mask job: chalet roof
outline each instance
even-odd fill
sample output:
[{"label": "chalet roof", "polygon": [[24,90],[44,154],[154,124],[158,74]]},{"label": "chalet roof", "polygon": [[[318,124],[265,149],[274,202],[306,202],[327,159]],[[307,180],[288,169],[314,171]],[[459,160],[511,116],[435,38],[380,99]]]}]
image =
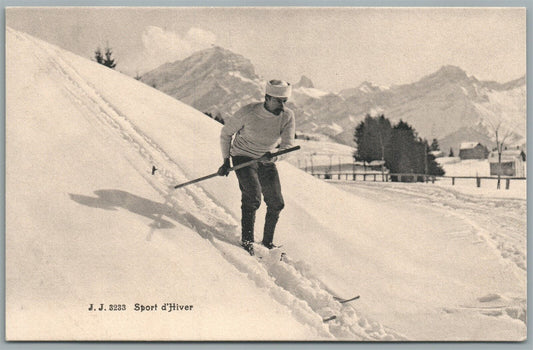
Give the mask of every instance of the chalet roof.
[{"label": "chalet roof", "polygon": [[460,150],[472,149],[479,145],[482,145],[478,142],[464,142],[460,144]]},{"label": "chalet roof", "polygon": [[369,166],[380,166],[385,164],[385,161],[381,160],[374,160],[369,163]]},{"label": "chalet roof", "polygon": [[436,151],[430,151],[429,153],[434,156],[436,157],[440,157],[444,155],[444,152],[440,150]]}]

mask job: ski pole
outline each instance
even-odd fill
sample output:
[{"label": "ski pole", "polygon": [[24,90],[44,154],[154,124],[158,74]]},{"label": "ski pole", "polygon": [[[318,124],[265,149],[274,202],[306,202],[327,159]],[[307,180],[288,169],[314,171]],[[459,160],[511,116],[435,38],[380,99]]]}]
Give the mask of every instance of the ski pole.
[{"label": "ski pole", "polygon": [[[218,176],[218,172],[212,174],[195,179],[185,183],[179,184],[173,187],[175,188],[175,189],[189,185],[195,183],[206,180],[210,178]],[[254,159],[249,161],[230,168],[227,170],[231,171],[234,171],[248,166],[257,162],[261,160],[261,158],[257,158],[259,159]],[[291,148],[279,151],[272,154],[272,157],[274,157],[287,153],[300,149],[300,146],[296,146]]]}]

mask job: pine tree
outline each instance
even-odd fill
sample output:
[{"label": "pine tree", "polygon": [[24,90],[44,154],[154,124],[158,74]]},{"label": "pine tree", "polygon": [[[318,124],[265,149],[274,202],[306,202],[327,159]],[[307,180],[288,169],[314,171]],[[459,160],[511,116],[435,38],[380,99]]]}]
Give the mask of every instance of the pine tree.
[{"label": "pine tree", "polygon": [[437,162],[435,157],[431,154],[428,154],[428,173],[429,175],[442,176],[446,173],[445,172],[441,165]]},{"label": "pine tree", "polygon": [[102,64],[103,64],[104,59],[100,48],[98,47],[95,51],[95,58],[97,63]]},{"label": "pine tree", "polygon": [[104,65],[112,69],[116,68],[116,64],[115,59],[112,58],[112,52],[111,48],[107,47],[106,46],[105,51],[104,56],[99,46],[95,51],[95,59],[97,63]]},{"label": "pine tree", "polygon": [[112,58],[112,50],[108,47],[106,47],[105,52],[105,58],[102,64],[112,69],[114,69],[116,66],[115,59]]},{"label": "pine tree", "polygon": [[357,150],[354,154],[354,160],[370,162],[374,160],[385,160],[385,150],[390,142],[391,132],[391,125],[389,120],[382,115],[378,117],[372,117],[367,114],[364,120],[356,127],[354,135],[354,140],[357,145]]},{"label": "pine tree", "polygon": [[407,123],[400,120],[393,128],[392,132],[391,143],[388,149],[388,159],[387,163],[388,167],[392,173],[417,173],[416,159],[418,158],[419,151],[415,149],[416,147],[415,141],[417,137],[416,133],[412,127]]},{"label": "pine tree", "polygon": [[437,139],[434,138],[430,147],[430,150],[433,151],[439,151],[440,149],[440,147]]}]

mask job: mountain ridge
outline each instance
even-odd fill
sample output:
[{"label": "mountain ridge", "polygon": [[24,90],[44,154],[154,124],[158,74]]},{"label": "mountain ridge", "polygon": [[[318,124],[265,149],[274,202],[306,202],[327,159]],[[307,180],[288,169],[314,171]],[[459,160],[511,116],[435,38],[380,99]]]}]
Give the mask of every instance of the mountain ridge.
[{"label": "mountain ridge", "polygon": [[[525,76],[502,83],[491,81],[481,81],[465,72],[462,68],[452,65],[446,65],[414,82],[388,87],[380,87],[367,80],[355,88],[345,89],[338,93],[317,89],[310,78],[304,75],[293,86],[293,95],[287,104],[296,114],[298,131],[323,134],[340,143],[353,146],[353,130],[366,114],[383,114],[393,122],[406,121],[416,129],[420,136],[429,140],[435,138],[443,142],[442,149],[446,151],[450,148],[458,149],[458,143],[448,136],[459,133],[469,141],[482,141],[493,140],[494,128],[501,123],[501,132],[511,133],[510,142],[521,146],[525,145],[525,131],[526,113],[525,109],[526,83]],[[256,73],[252,62],[243,56],[221,47],[214,47],[196,53],[181,61],[166,64],[147,73],[141,77],[142,81],[202,111],[226,118],[234,113],[245,104],[261,100],[264,94],[264,80]],[[469,134],[464,130],[476,130]]]}]

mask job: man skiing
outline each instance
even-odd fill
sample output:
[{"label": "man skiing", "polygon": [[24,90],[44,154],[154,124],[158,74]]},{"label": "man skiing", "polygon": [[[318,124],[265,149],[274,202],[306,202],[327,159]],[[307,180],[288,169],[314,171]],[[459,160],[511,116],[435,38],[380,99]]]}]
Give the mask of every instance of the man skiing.
[{"label": "man skiing", "polygon": [[289,83],[281,80],[272,80],[266,83],[266,92],[264,102],[252,103],[243,107],[230,118],[226,120],[220,136],[222,154],[224,162],[218,171],[218,175],[227,177],[230,167],[230,155],[234,166],[255,159],[259,160],[249,166],[236,170],[239,186],[242,194],[241,201],[241,207],[242,247],[253,256],[254,228],[256,211],[260,206],[262,193],[267,207],[262,244],[269,249],[274,248],[273,239],[275,228],[281,211],[284,205],[278,173],[275,163],[278,157],[272,157],[271,152],[275,150],[277,146],[282,150],[290,148],[294,144],[295,125],[294,112],[284,106],[291,94],[292,87]]}]

